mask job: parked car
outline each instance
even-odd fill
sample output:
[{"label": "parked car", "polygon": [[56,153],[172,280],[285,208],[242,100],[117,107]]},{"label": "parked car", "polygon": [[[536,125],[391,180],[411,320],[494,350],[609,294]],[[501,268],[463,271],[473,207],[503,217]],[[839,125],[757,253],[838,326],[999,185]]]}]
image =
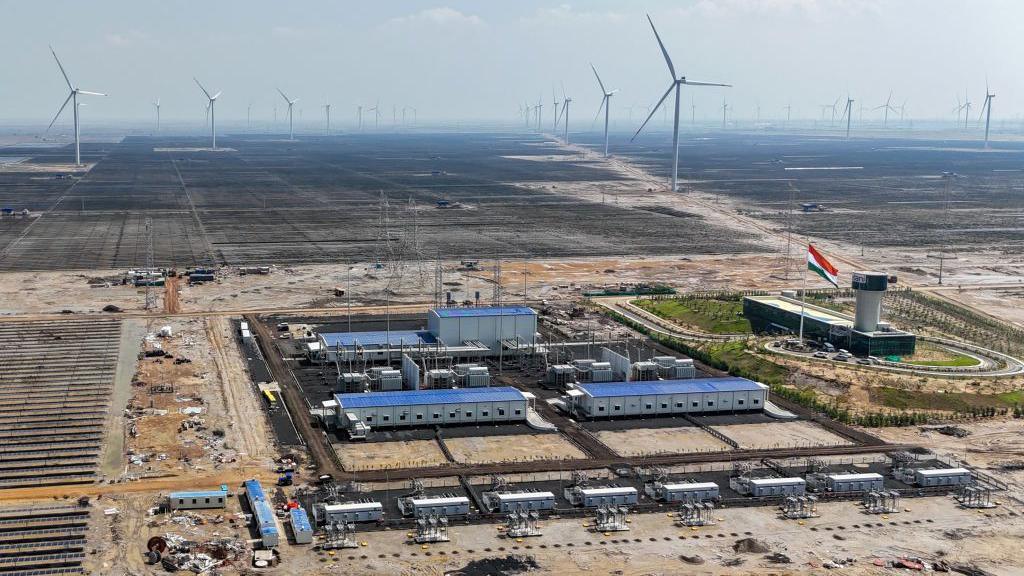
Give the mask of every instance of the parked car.
[{"label": "parked car", "polygon": [[812,355],[816,358],[828,359],[828,355],[824,352],[822,351],[818,351]]}]

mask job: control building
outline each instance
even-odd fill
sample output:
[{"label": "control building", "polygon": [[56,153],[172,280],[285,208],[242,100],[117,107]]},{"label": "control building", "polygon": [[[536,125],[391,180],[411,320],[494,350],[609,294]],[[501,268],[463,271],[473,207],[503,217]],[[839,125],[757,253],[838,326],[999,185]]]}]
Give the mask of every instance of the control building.
[{"label": "control building", "polygon": [[248,480],[244,482],[245,492],[261,542],[264,548],[271,548],[279,545],[279,532],[274,512],[260,483],[256,480]]},{"label": "control building", "polygon": [[474,424],[525,421],[532,396],[513,387],[470,388],[334,394],[335,426],[346,429],[359,423],[366,427],[389,428],[459,424]]},{"label": "control building", "polygon": [[537,312],[526,306],[494,306],[486,307],[430,309],[427,315],[427,330],[401,330],[339,333],[327,332],[317,334],[318,346],[310,349],[309,354],[322,356],[309,358],[314,361],[340,362],[355,361],[399,361],[404,353],[416,357],[423,355],[444,355],[459,359],[475,360],[520,351],[535,351],[537,344]]},{"label": "control building", "polygon": [[744,378],[726,377],[638,382],[582,383],[567,392],[568,403],[572,411],[581,418],[611,418],[681,414],[762,411],[768,399],[768,386]]},{"label": "control building", "polygon": [[743,302],[743,314],[750,322],[755,332],[770,333],[799,333],[802,307],[803,308],[804,338],[829,343],[838,348],[848,350],[858,356],[904,356],[913,354],[916,346],[916,335],[895,329],[889,323],[882,320],[882,301],[890,280],[888,274],[873,272],[853,272],[851,285],[855,293],[856,308],[854,317],[805,302],[802,306],[799,299],[782,296],[747,296]]}]

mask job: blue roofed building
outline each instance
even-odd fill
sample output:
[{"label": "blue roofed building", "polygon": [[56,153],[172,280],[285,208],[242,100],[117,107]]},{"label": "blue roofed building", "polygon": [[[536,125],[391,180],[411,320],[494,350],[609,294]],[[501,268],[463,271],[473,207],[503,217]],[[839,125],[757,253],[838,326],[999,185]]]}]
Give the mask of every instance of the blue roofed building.
[{"label": "blue roofed building", "polygon": [[491,306],[485,307],[431,309],[427,315],[427,330],[396,330],[334,333],[330,332],[317,333],[318,343],[311,343],[309,351],[310,359],[318,362],[400,360],[404,353],[414,357],[420,354],[436,355],[440,353],[464,360],[475,360],[500,354],[505,351],[535,348],[537,343],[537,312],[527,306]]},{"label": "blue roofed building", "polygon": [[245,481],[243,485],[248,502],[253,515],[254,524],[264,548],[271,548],[279,545],[280,534],[272,506],[268,500],[261,484],[255,479]]},{"label": "blue roofed building", "polygon": [[626,417],[637,417],[682,414],[719,413],[762,411],[768,399],[768,386],[748,379],[735,377],[720,377],[636,382],[581,383],[568,391],[568,402],[572,411],[580,417],[592,419]]},{"label": "blue roofed building", "polygon": [[517,422],[526,420],[529,403],[533,400],[532,396],[513,387],[486,387],[480,388],[413,390],[393,392],[378,392],[335,394],[337,426],[346,429],[355,422],[360,422],[370,427],[386,428],[462,424]]},{"label": "blue roofed building", "polygon": [[296,544],[312,544],[314,532],[307,511],[301,507],[290,509],[289,517],[294,539]]}]

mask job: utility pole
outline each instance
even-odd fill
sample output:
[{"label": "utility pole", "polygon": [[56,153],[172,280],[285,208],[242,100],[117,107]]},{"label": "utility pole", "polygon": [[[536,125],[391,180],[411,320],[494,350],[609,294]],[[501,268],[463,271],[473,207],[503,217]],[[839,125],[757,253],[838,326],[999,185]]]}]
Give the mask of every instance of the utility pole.
[{"label": "utility pole", "polygon": [[156,294],[151,290],[152,278],[151,274],[154,268],[154,247],[153,240],[152,219],[147,217],[145,221],[146,260],[145,264],[146,270],[145,310],[155,309]]}]

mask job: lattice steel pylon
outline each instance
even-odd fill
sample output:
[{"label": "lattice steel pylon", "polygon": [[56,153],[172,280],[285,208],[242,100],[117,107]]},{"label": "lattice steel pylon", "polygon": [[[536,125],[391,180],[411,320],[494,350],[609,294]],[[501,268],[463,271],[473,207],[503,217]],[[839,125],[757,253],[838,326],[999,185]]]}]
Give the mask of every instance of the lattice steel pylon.
[{"label": "lattice steel pylon", "polygon": [[401,262],[395,244],[391,229],[391,208],[386,194],[382,189],[380,197],[377,232],[375,243],[374,266],[387,276],[387,283],[385,289],[389,293],[394,291],[401,284],[402,278]]},{"label": "lattice steel pylon", "polygon": [[146,246],[146,254],[145,267],[147,275],[146,281],[145,300],[145,309],[150,310],[156,307],[156,295],[152,290],[152,276],[150,276],[154,269],[154,245],[152,219],[147,217],[144,224],[144,230]]},{"label": "lattice steel pylon", "polygon": [[502,302],[502,286],[501,282],[502,280],[501,259],[496,259],[493,267],[492,284],[492,304],[495,306],[500,306]]},{"label": "lattice steel pylon", "polygon": [[417,287],[425,286],[426,276],[426,268],[419,234],[418,215],[418,211],[415,200],[410,196],[408,202],[408,207],[409,217],[407,221],[407,232],[403,249],[405,258],[412,262],[417,276]]},{"label": "lattice steel pylon", "polygon": [[443,268],[441,258],[438,250],[435,261],[434,282],[434,304],[435,308],[440,308],[442,305],[443,291]]},{"label": "lattice steel pylon", "polygon": [[773,268],[776,270],[782,270],[782,279],[787,281],[800,278],[800,258],[793,258],[793,220],[796,207],[796,194],[798,191],[795,185],[791,181],[787,182],[790,193],[789,200],[786,207],[785,218],[786,241],[784,251],[780,253],[777,264]]}]

